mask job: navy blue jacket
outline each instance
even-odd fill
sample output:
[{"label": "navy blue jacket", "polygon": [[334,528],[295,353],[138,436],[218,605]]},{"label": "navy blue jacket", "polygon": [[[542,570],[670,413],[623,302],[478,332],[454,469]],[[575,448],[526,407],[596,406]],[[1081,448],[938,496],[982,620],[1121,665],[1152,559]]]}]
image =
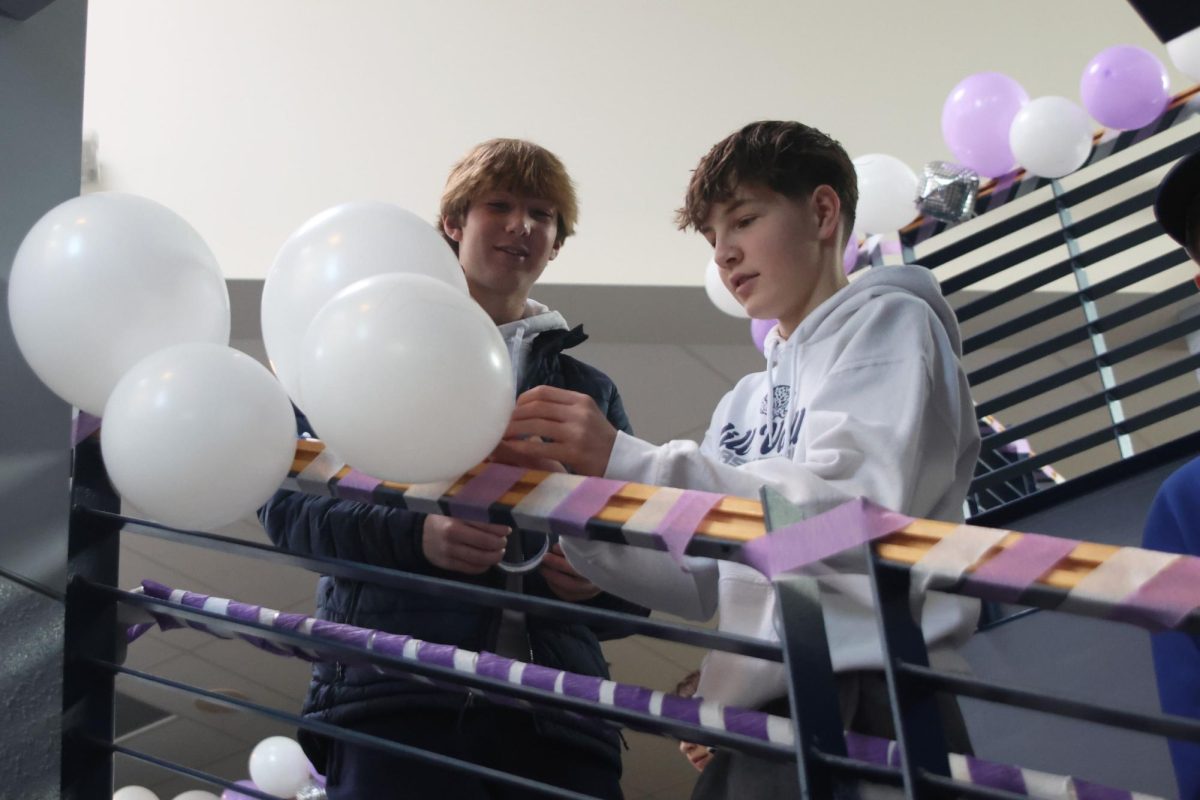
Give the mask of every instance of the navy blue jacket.
[{"label": "navy blue jacket", "polygon": [[[1145,548],[1200,557],[1200,459],[1194,459],[1168,477],[1154,499],[1146,521],[1143,544]],[[1200,719],[1200,637],[1175,631],[1152,634],[1151,642],[1160,699],[1164,712]],[[1182,740],[1168,740],[1181,798],[1200,798],[1200,743]]]},{"label": "navy blue jacket", "polygon": [[[426,560],[422,548],[424,514],[387,507],[280,490],[259,513],[268,534],[276,545],[295,553],[334,557],[502,589],[506,575],[495,568],[477,577],[443,570]],[[493,648],[501,609],[323,575],[318,586],[317,616],[322,619],[371,628],[477,651]],[[408,680],[380,675],[374,669],[317,663],[304,708],[305,715],[340,724],[351,724],[358,719],[389,716],[403,727],[403,709],[411,707],[461,709],[469,697]],[[631,431],[617,388],[604,373],[561,352],[587,339],[581,329],[543,331],[533,340],[519,391],[545,384],[589,394],[616,429]],[[528,614],[526,622],[534,663],[591,676],[610,677],[599,643],[605,631]],[[561,718],[537,717],[538,729],[545,735],[563,739],[611,760],[619,770],[618,737],[614,731],[589,723],[576,724]],[[646,615],[648,610],[603,593],[584,604]],[[538,571],[524,575],[524,593],[558,600]],[[301,740],[317,764],[323,763],[322,742],[301,732]],[[526,554],[538,551],[540,535],[522,533]],[[298,415],[299,432],[312,434],[303,415]]]}]

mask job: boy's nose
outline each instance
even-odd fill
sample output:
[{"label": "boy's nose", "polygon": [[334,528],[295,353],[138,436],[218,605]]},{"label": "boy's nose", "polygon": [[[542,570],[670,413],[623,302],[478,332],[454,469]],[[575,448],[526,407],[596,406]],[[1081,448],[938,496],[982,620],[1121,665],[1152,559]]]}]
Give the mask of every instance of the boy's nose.
[{"label": "boy's nose", "polygon": [[510,232],[519,233],[523,235],[530,231],[530,224],[528,215],[523,212],[516,212],[509,215],[507,226]]},{"label": "boy's nose", "polygon": [[736,248],[731,246],[718,243],[714,254],[714,258],[719,268],[729,269],[736,265],[740,259],[740,251]]}]

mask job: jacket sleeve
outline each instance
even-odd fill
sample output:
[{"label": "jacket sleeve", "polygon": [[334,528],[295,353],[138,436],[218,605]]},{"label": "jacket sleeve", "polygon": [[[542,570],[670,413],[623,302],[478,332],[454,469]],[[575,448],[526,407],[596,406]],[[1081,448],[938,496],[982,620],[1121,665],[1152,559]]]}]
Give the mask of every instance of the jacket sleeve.
[{"label": "jacket sleeve", "polygon": [[[316,555],[417,572],[427,572],[432,568],[422,553],[422,534],[425,515],[394,508],[284,490],[279,490],[259,511],[259,517],[270,539],[276,546],[301,555]],[[304,415],[296,409],[298,435],[312,435],[313,431]]]},{"label": "jacket sleeve", "polygon": [[611,391],[609,396],[607,418],[610,424],[619,431],[633,436],[633,430],[623,405],[623,401],[615,384],[611,384]]},{"label": "jacket sleeve", "polygon": [[[880,350],[882,335],[862,337],[821,379],[820,387],[809,399],[801,432],[803,443],[794,459],[776,457],[730,466],[716,458],[715,440],[724,421],[739,411],[729,407],[732,393],[719,404],[703,446],[685,440],[659,446],[619,433],[605,477],[754,498],[767,485],[810,513],[818,513],[856,496],[864,496],[885,507],[923,517],[963,470],[973,469],[977,448],[959,441],[962,424],[947,417],[961,412],[960,392],[967,392],[965,380],[949,380],[934,371],[933,351],[953,353],[943,330],[930,324],[930,312],[916,305],[898,310],[913,317],[897,323],[897,308],[888,309],[890,350]],[[563,542],[571,565],[600,587],[639,603],[691,619],[708,619],[716,611],[718,572],[716,561],[688,557],[686,573],[664,552],[582,540]]]},{"label": "jacket sleeve", "polygon": [[258,513],[269,538],[277,546],[298,554],[331,557],[414,572],[429,573],[431,566],[422,553],[422,534],[425,515],[388,507],[282,490],[279,490]]},{"label": "jacket sleeve", "polygon": [[[1169,477],[1154,500],[1147,518],[1143,546],[1150,549],[1189,555],[1200,555],[1200,526],[1194,522],[1200,509],[1196,488],[1200,478],[1200,461],[1193,461]],[[1190,717],[1200,715],[1200,638],[1176,631],[1168,631],[1151,635],[1151,646],[1158,690],[1163,712]],[[1181,797],[1200,797],[1200,743],[1169,739],[1168,744],[1175,769]]]}]

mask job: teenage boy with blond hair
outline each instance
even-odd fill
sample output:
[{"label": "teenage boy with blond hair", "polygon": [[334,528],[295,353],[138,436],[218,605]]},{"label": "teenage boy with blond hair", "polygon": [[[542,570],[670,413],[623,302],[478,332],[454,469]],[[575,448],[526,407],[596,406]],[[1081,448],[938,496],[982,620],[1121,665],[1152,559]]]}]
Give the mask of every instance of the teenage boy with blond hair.
[{"label": "teenage boy with blond hair", "polygon": [[[562,352],[587,339],[580,326],[570,330],[561,315],[528,298],[532,287],[575,229],[578,212],[573,184],[559,158],[527,140],[495,139],[478,145],[451,169],[442,200],[438,225],[463,266],[470,294],[497,324],[508,345],[519,391],[543,384],[581,393],[613,429],[630,430],[616,387],[606,375]],[[470,691],[467,696],[377,672],[372,668],[321,662],[315,666],[304,715],[594,796],[619,799],[621,767],[617,733],[611,728],[494,704]],[[274,543],[295,552],[327,555],[517,592],[643,614],[647,611],[602,592],[572,569],[556,544],[533,571],[514,572],[511,563],[534,564],[546,538],[496,525],[478,524],[373,505],[282,491],[260,513]],[[318,594],[318,617],[479,651],[484,650],[558,669],[609,678],[598,640],[606,632],[575,624],[341,578],[322,577]],[[327,773],[329,798],[435,797],[475,800],[524,797],[525,793],[464,774],[389,756],[368,747],[321,740],[301,734],[304,745]],[[311,432],[301,417],[301,432]]]},{"label": "teenage boy with blond hair", "polygon": [[[857,495],[912,516],[959,521],[980,444],[976,419],[963,368],[957,322],[930,272],[918,266],[877,268],[849,284],[841,266],[843,249],[853,226],[857,192],[854,167],[838,142],[798,122],[756,122],[717,143],[695,168],[679,218],[680,228],[694,227],[709,240],[724,283],[753,318],[780,320],[766,338],[766,371],[745,377],[720,401],[702,445],[677,440],[658,447],[612,428],[588,397],[545,386],[522,394],[498,456],[528,463],[551,458],[580,474],[751,497],[768,486],[809,512],[820,512]],[[563,544],[571,564],[600,587],[639,603],[690,618],[707,619],[719,610],[721,630],[776,641],[774,589],[763,575],[739,563],[688,557],[686,573],[662,552],[574,539]],[[871,594],[860,556],[845,555],[824,561],[818,580],[845,727],[867,734],[893,736]],[[704,662],[697,695],[708,700],[788,714],[783,665],[713,651]],[[693,797],[798,797],[795,767],[721,750],[702,772]],[[935,663],[943,663],[973,631],[979,610],[975,601],[933,593],[926,602],[921,625]],[[950,699],[942,704],[949,744],[961,753],[970,746],[957,706]]]}]

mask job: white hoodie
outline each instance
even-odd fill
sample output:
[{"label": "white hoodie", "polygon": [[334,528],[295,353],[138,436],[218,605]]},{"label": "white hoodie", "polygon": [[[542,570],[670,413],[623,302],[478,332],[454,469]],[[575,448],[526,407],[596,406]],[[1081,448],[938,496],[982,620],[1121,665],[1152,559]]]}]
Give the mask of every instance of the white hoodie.
[{"label": "white hoodie", "polygon": [[[619,433],[605,477],[754,498],[768,485],[809,513],[817,513],[858,495],[911,516],[960,522],[979,447],[977,421],[959,356],[961,345],[956,320],[929,270],[914,266],[875,268],[819,305],[785,341],[776,328],[766,337],[767,371],[745,377],[720,401],[702,445],[678,440],[659,446]],[[561,543],[574,568],[603,589],[649,607],[692,619],[708,619],[719,609],[721,630],[776,642],[774,589],[762,574],[740,563],[688,557],[686,573],[664,552],[568,538]],[[837,555],[809,571],[818,575],[834,671],[882,668],[882,655],[862,553]],[[783,665],[716,651],[706,657],[697,694],[718,702],[752,708],[787,694]],[[957,647],[972,633],[978,617],[978,601],[933,592],[926,601],[922,626],[932,657]]]}]

